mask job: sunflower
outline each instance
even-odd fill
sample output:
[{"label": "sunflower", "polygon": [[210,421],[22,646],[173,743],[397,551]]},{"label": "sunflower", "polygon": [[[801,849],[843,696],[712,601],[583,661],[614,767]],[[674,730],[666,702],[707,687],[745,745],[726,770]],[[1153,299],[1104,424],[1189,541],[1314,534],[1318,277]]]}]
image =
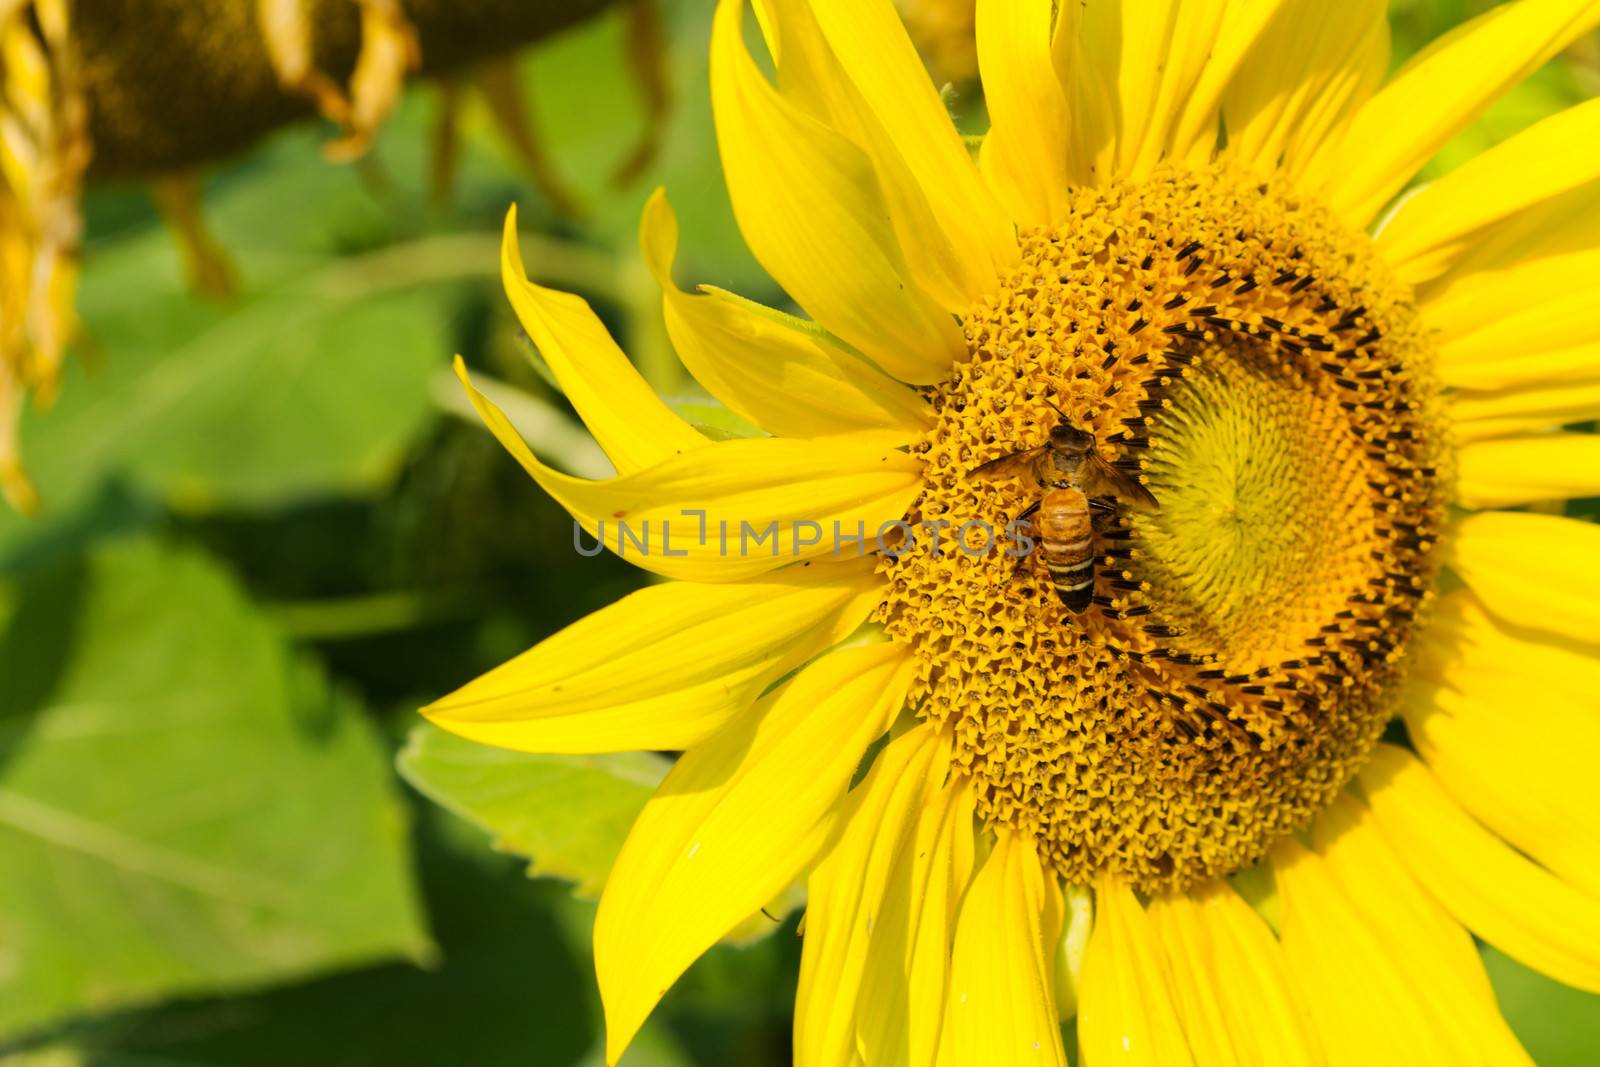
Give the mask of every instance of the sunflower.
[{"label": "sunflower", "polygon": [[[520,319],[618,472],[594,483],[543,466],[485,396],[473,402],[508,449],[592,536],[670,582],[632,593],[425,710],[441,726],[485,743],[538,752],[683,751],[624,844],[598,909],[594,952],[614,1063],[660,997],[698,955],[802,876],[808,892],[793,1048],[800,1065],[1065,1063],[1064,1018],[1088,1064],[1528,1062],[1498,1010],[1471,935],[1566,984],[1600,991],[1600,822],[1590,785],[1600,749],[1600,529],[1550,505],[1600,491],[1600,437],[1559,428],[1600,414],[1600,101],[1549,118],[1391,206],[1429,158],[1498,96],[1600,21],[1594,0],[1519,0],[1464,25],[1391,73],[1383,2],[979,2],[976,37],[991,125],[975,149],[956,132],[889,0],[758,0],[773,80],[747,50],[742,0],[721,0],[711,35],[713,105],[728,188],[745,240],[810,320],[673,280],[677,224],[661,193],[645,209],[641,237],[678,355],[709,393],[770,436],[712,441],[654,396],[582,300],[528,282],[507,222],[503,280]],[[991,538],[1041,499],[1037,479],[975,469],[1046,441],[1062,421],[1091,436],[1098,461],[1157,502],[1141,510],[1113,492],[1093,505],[1090,603],[1074,612],[1059,594],[1061,548],[996,553]]]}]

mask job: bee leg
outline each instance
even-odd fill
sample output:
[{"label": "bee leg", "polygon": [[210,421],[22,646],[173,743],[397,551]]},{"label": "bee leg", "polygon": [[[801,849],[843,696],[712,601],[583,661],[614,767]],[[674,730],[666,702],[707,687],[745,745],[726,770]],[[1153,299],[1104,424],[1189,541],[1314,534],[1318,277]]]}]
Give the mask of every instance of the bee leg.
[{"label": "bee leg", "polygon": [[1032,553],[1034,528],[1032,517],[1040,508],[1040,501],[1036,501],[1013,519],[1006,529],[1012,533],[1028,540],[1028,550],[1015,557],[1015,563],[1009,580],[1014,580],[1025,573]]},{"label": "bee leg", "polygon": [[1103,537],[1105,530],[1115,525],[1115,521],[1118,515],[1118,509],[1115,501],[1105,498],[1092,498],[1088,500],[1091,528],[1095,534]]},{"label": "bee leg", "polygon": [[[1118,510],[1115,501],[1104,497],[1095,497],[1088,500],[1091,531],[1095,539],[1093,550],[1097,563],[1094,575],[1096,581],[1107,575],[1099,560],[1107,538],[1107,531],[1115,526]],[[1123,618],[1121,612],[1111,607],[1112,598],[1108,596],[1091,597],[1091,602],[1098,602],[1103,617],[1114,620]],[[1089,590],[1092,594],[1097,586]]]}]

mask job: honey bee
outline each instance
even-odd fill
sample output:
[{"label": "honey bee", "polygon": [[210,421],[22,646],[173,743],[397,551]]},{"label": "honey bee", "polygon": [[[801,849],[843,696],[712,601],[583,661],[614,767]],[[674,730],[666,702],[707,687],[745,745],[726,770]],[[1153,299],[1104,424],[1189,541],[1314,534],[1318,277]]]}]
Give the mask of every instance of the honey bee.
[{"label": "honey bee", "polygon": [[1070,613],[1081,614],[1091,603],[1095,580],[1095,518],[1116,512],[1115,498],[1124,500],[1143,510],[1157,510],[1158,502],[1146,487],[1105,460],[1097,451],[1094,435],[1075,426],[1059,408],[1050,404],[1060,418],[1045,444],[1013,452],[972,469],[968,476],[995,479],[1014,477],[1029,479],[1045,494],[1016,518],[1018,523],[1032,519],[1042,557],[1058,597]]}]

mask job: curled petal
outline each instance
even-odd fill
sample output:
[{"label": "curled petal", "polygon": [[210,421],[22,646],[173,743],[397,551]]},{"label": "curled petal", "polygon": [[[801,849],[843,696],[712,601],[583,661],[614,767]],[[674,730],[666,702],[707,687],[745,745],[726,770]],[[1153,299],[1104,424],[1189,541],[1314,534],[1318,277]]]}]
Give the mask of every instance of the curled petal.
[{"label": "curled petal", "polygon": [[540,286],[528,280],[517,239],[515,206],[507,213],[502,246],[502,279],[507,294],[525,330],[560,383],[563,391],[620,473],[625,475],[705,444],[707,439],[676,414],[657,396],[614,341],[586,302],[576,295]]},{"label": "curled petal", "polygon": [[680,290],[671,278],[678,236],[677,221],[663,191],[657,191],[646,205],[641,226],[641,242],[646,261],[661,286],[666,327],[681,360],[700,383],[731,410],[769,432],[785,436],[823,436],[863,430],[890,430],[902,433],[908,441],[922,431],[930,421],[926,405],[915,391],[892,379],[812,325],[706,286],[699,295]]},{"label": "curled petal", "polygon": [[781,96],[765,79],[746,50],[742,28],[743,0],[722,0],[714,20],[711,61],[711,90],[719,143],[729,192],[740,228],[756,257],[788,293],[820,323],[903,381],[924,384],[941,379],[966,345],[954,318],[911,280],[871,159],[844,135]]},{"label": "curled petal", "polygon": [[755,438],[718,442],[609,481],[589,481],[558,473],[538,460],[497,405],[474,388],[460,360],[456,370],[485,424],[537,482],[571,513],[584,530],[621,556],[664,576],[700,581],[739,581],[799,561],[864,554],[881,532],[901,520],[920,487],[920,462],[899,449],[900,435],[878,433],[811,439]]}]

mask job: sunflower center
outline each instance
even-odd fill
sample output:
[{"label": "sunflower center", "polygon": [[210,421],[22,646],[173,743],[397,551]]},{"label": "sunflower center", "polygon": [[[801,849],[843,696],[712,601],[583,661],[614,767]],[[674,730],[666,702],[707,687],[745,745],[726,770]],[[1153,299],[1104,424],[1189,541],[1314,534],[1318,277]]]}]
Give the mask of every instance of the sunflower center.
[{"label": "sunflower center", "polygon": [[[926,462],[926,487],[907,520],[965,534],[933,551],[927,538],[885,561],[891,589],[880,614],[890,634],[918,651],[914,705],[953,734],[955,758],[975,782],[985,820],[1029,831],[1065,879],[1079,885],[1108,870],[1154,892],[1241,869],[1328,804],[1366,758],[1388,719],[1407,647],[1434,580],[1433,546],[1444,514],[1443,441],[1429,351],[1406,290],[1386,274],[1365,236],[1349,232],[1318,205],[1234,174],[1166,170],[1143,182],[1078,192],[1061,226],[1022,233],[1023,259],[965,319],[970,354],[931,395],[937,422],[917,448]],[[1009,453],[1047,445],[1060,422],[1088,432],[1110,475],[1023,463],[974,470]],[[1022,541],[999,537],[995,551],[977,550],[1048,494]],[[1141,483],[1158,504],[1141,510],[1121,478]]]}]

